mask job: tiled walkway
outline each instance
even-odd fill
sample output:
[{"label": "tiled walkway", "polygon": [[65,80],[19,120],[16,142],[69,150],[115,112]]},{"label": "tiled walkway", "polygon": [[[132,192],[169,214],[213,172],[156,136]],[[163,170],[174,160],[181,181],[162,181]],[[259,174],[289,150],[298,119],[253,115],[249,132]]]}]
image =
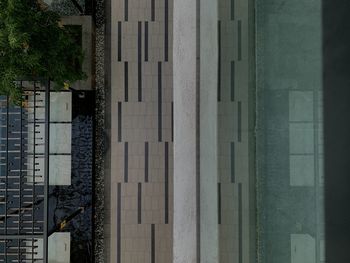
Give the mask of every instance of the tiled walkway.
[{"label": "tiled walkway", "polygon": [[158,1],[112,0],[111,9],[111,114],[111,184],[107,186],[111,191],[111,211],[110,224],[111,242],[109,259],[111,263],[139,263],[172,262],[172,215],[173,207],[172,195],[173,175],[172,84],[172,0]]}]

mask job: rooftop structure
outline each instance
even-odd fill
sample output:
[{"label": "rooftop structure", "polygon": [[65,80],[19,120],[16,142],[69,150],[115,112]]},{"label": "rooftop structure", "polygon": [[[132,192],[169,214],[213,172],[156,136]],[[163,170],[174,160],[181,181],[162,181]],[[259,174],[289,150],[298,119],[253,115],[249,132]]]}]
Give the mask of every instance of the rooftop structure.
[{"label": "rooftop structure", "polygon": [[[79,101],[87,102],[94,98],[93,92],[74,92],[69,91],[57,92],[50,89],[49,81],[34,82],[21,82],[23,93],[23,101],[20,106],[11,104],[6,97],[2,97],[0,102],[1,126],[0,207],[0,262],[51,262],[57,253],[61,254],[61,262],[69,262],[71,255],[78,252],[71,251],[71,242],[92,242],[92,172],[93,118],[91,114],[86,112],[86,107],[80,107]],[[76,106],[71,106],[74,99]],[[77,234],[80,230],[84,235]],[[73,245],[72,250],[78,250]]]},{"label": "rooftop structure", "polygon": [[[23,259],[38,259],[37,255],[41,255],[42,259],[47,257],[48,237],[48,212],[49,162],[49,138],[50,101],[49,94],[49,85],[39,86],[34,83],[29,87],[23,87],[23,103],[19,106],[11,105],[7,97],[1,97],[1,147],[0,200],[2,205],[0,209],[0,232],[2,236],[0,243],[0,262],[19,262]],[[42,242],[42,252],[37,254],[39,242]]]}]

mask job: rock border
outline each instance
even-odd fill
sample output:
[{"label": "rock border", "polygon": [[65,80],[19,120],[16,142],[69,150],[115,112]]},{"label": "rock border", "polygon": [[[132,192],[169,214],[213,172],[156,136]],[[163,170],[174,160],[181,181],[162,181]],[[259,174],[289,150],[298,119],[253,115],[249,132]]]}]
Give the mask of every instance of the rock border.
[{"label": "rock border", "polygon": [[95,234],[94,239],[94,262],[102,263],[105,262],[104,231],[105,211],[104,193],[105,189],[104,179],[105,173],[105,163],[104,158],[106,146],[105,131],[105,66],[105,0],[95,0],[95,78],[96,84],[95,129],[95,197],[94,195],[95,203],[95,211],[94,230]]}]

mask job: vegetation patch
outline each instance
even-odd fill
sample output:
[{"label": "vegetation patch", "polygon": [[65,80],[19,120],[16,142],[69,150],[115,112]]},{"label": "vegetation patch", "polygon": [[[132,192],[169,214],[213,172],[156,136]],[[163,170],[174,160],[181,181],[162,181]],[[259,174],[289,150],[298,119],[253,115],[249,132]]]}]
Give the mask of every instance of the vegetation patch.
[{"label": "vegetation patch", "polygon": [[84,57],[82,48],[76,40],[76,28],[62,25],[60,21],[60,16],[55,12],[48,9],[41,1],[33,0],[0,0],[0,95],[5,95],[9,96],[10,100],[15,103],[21,101],[21,88],[16,84],[16,80],[49,79],[55,83],[55,88],[60,89],[86,77],[81,67]]}]

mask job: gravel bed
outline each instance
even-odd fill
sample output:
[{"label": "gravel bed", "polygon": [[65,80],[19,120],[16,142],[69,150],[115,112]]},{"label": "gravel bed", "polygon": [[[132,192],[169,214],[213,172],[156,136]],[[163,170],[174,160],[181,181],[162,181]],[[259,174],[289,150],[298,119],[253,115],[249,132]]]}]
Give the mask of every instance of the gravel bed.
[{"label": "gravel bed", "polygon": [[[95,66],[96,88],[95,128],[95,183],[94,206],[95,204],[94,246],[95,262],[100,263],[105,262],[104,235],[104,222],[105,218],[104,201],[104,183],[105,167],[104,156],[106,147],[105,136],[105,84],[105,32],[105,9],[104,11],[105,0],[95,0]],[[74,6],[70,0],[53,0],[49,8],[49,9],[57,12],[62,16],[66,16],[79,15],[79,11]],[[77,1],[84,9],[84,0],[77,0]]]},{"label": "gravel bed", "polygon": [[96,116],[95,145],[96,148],[95,153],[95,209],[95,242],[94,246],[95,256],[95,262],[101,263],[105,262],[104,239],[104,211],[104,195],[105,191],[104,180],[105,173],[104,172],[105,168],[104,155],[107,145],[105,145],[105,83],[105,19],[104,0],[96,0],[96,13],[95,17],[96,23],[95,34],[96,38],[95,43],[96,47],[95,51],[96,69],[96,107],[95,112]]},{"label": "gravel bed", "polygon": [[[79,10],[77,10],[77,9],[70,0],[53,0],[51,4],[50,5],[49,9],[54,11],[63,16],[79,15]],[[85,1],[83,0],[76,0],[83,9],[85,8]]]}]

